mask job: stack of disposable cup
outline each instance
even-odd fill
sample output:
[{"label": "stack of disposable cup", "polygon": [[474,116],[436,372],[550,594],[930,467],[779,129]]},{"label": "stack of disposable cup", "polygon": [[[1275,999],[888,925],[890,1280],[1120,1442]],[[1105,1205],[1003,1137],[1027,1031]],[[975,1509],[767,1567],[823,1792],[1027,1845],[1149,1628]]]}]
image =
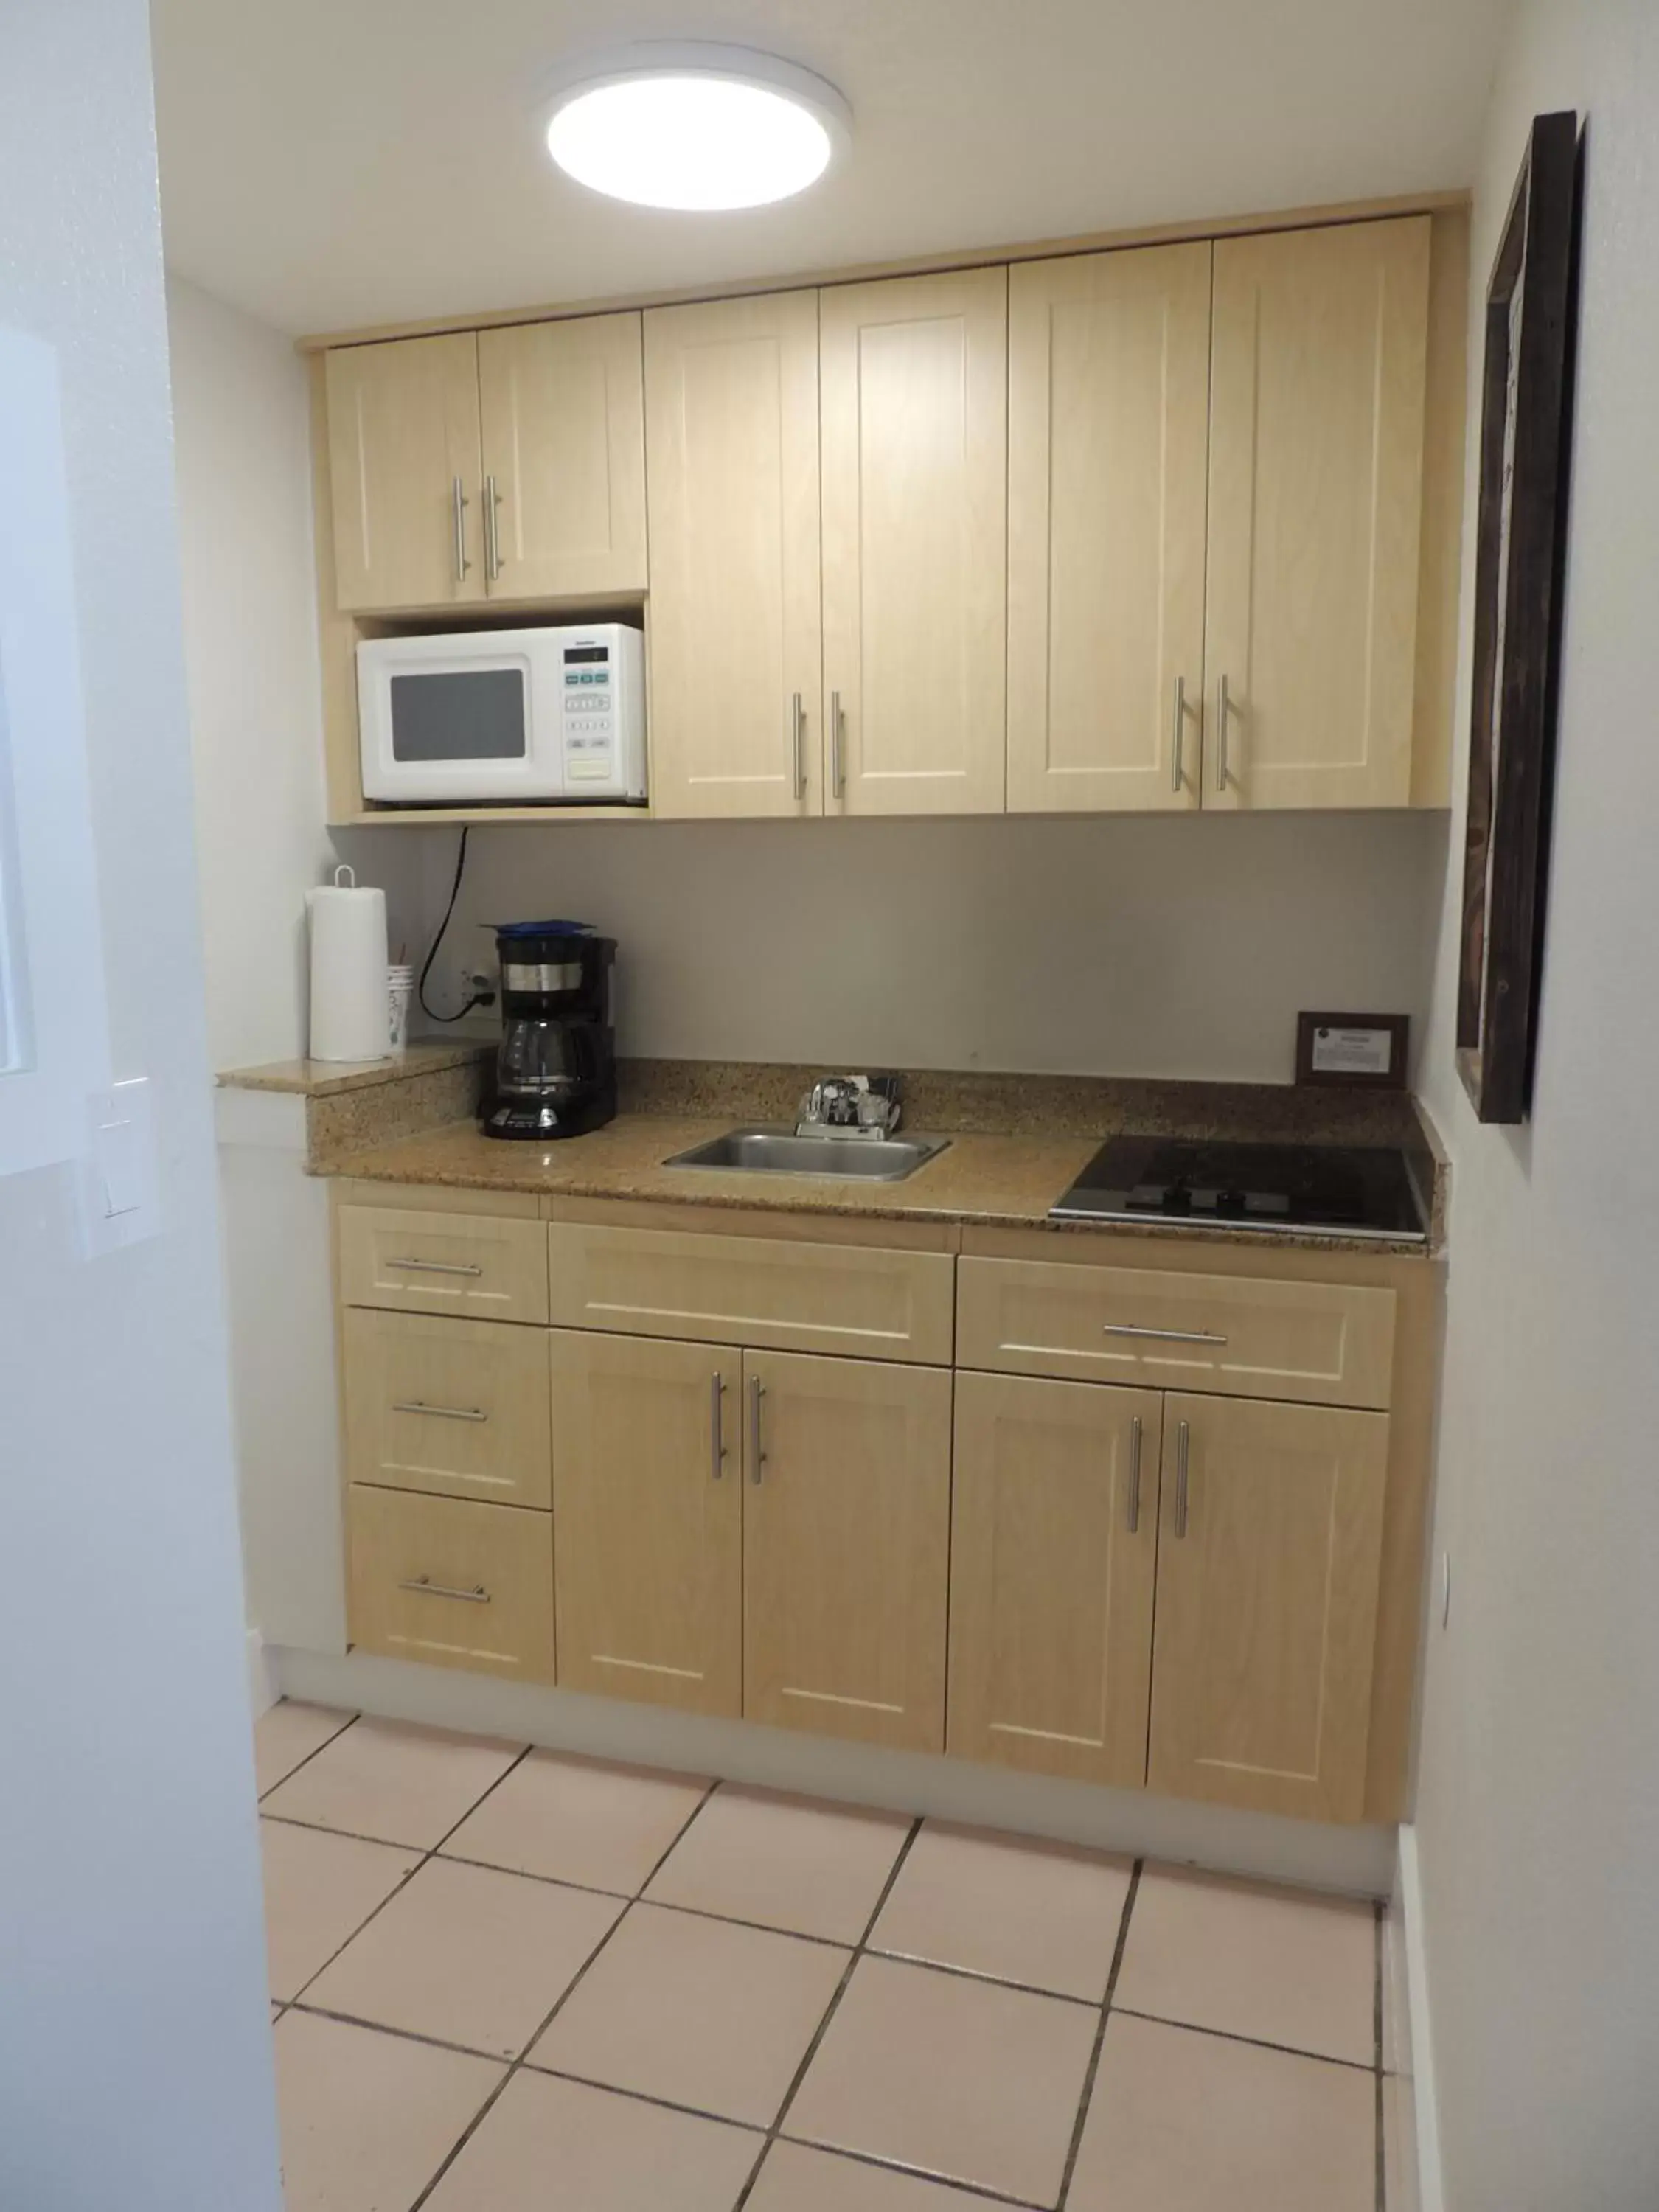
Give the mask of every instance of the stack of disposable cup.
[{"label": "stack of disposable cup", "polygon": [[370,1061],[389,1056],[387,923],[385,895],[382,890],[356,887],[349,867],[337,867],[333,884],[313,887],[307,895],[310,915],[310,1049],[313,1059],[337,1061]]},{"label": "stack of disposable cup", "polygon": [[415,970],[411,964],[392,963],[388,969],[389,1048],[393,1055],[402,1054],[407,1048],[410,1006],[415,988]]}]

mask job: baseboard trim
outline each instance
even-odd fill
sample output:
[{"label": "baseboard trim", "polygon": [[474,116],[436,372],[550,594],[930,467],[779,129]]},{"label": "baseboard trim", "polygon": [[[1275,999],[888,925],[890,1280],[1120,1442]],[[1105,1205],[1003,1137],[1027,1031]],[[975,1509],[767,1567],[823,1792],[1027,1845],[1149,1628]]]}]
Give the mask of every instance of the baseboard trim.
[{"label": "baseboard trim", "polygon": [[1404,1985],[1404,2017],[1401,2026],[1409,2049],[1406,2070],[1410,2077],[1416,2148],[1415,2175],[1419,2212],[1444,2212],[1444,2203],[1419,1859],[1415,1827],[1407,1823],[1398,1830],[1395,1894],[1399,1907],[1400,1978]]},{"label": "baseboard trim", "polygon": [[250,1626],[246,1631],[246,1657],[249,1697],[252,1716],[256,1719],[276,1702],[283,1693],[277,1686],[272,1665],[261,1632]]},{"label": "baseboard trim", "polygon": [[265,1656],[281,1694],[393,1718],[532,1742],[549,1748],[681,1771],[986,1826],[1321,1890],[1376,1898],[1389,1893],[1395,1862],[1392,1829],[1327,1826],[1015,1772],[932,1754],[898,1752],[436,1668],[352,1653],[343,1656],[268,1646]]}]

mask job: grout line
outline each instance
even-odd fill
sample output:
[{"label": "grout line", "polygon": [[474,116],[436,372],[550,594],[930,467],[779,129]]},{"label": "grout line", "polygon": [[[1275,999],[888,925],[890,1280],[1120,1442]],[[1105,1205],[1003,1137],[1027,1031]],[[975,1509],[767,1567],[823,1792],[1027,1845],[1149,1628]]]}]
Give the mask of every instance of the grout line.
[{"label": "grout line", "polygon": [[527,2058],[514,2069],[532,2072],[544,2079],[556,2080],[595,2089],[623,2100],[640,2102],[653,2107],[702,2120],[760,2137],[767,2134],[763,2124],[738,2119],[730,2115],[683,2103],[647,2092],[543,2063]]},{"label": "grout line", "polygon": [[1111,2012],[1126,1948],[1127,1934],[1146,1860],[1137,1856],[1133,1865],[1106,1985],[1100,2005],[1100,2015],[1084,2079],[1056,2202],[1057,2212],[1064,2212],[1069,2197],[1101,2059],[1107,2022]]},{"label": "grout line", "polygon": [[[264,1791],[257,1793],[256,1802],[262,1807],[267,1798],[282,1787],[331,1743],[335,1742],[362,1717],[360,1713],[353,1713],[347,1717],[337,1729]],[[279,1704],[288,1700],[280,1698]]]},{"label": "grout line", "polygon": [[[434,1845],[423,1850],[421,1856],[388,1893],[301,1986],[290,2002],[297,2002],[344,1951],[435,1856],[441,1845],[528,1755],[531,1747],[526,1744],[497,1778],[477,1797]],[[407,1850],[418,1850],[418,1845],[392,1846]],[[359,1840],[380,1840],[367,1838],[353,1838]],[[289,1823],[297,1826],[308,1824]]]},{"label": "grout line", "polygon": [[992,1987],[1040,1996],[1054,2002],[1091,2010],[1097,2008],[1096,2002],[1068,1992],[921,1956],[865,1945],[864,1949],[870,1957]]},{"label": "grout line", "polygon": [[779,2136],[808,2070],[820,2048],[860,1960],[867,1955],[868,1942],[924,1823],[917,1815],[898,1850],[855,1947],[850,1953],[837,1985],[793,2075],[754,2166],[733,2206],[733,2212],[744,2212],[766,2156]]},{"label": "grout line", "polygon": [[1283,2044],[1182,2020],[1176,2020],[1121,2005],[1115,2008],[1127,2018],[1133,2018],[1176,2027],[1185,2032],[1314,2061],[1370,2075],[1376,2070],[1372,2061],[1356,2061],[1324,2052]]},{"label": "grout line", "polygon": [[511,2055],[497,2051],[489,2051],[380,2020],[346,2012],[311,2002],[295,2000],[286,2009],[297,2011],[307,2017],[322,2018],[340,2024],[354,2026],[407,2041],[489,2062],[504,2068],[512,2065]]},{"label": "grout line", "polygon": [[967,2183],[933,2168],[907,2164],[876,2154],[809,2138],[784,2136],[780,2139],[787,2143],[878,2171],[917,2179],[949,2191],[963,2193],[976,2202],[1012,2208],[1015,2212],[1051,2212],[1033,2200],[1012,2196],[981,2184]]},{"label": "grout line", "polygon": [[[528,2054],[538,2044],[630,1914],[637,1897],[628,1900],[525,2045],[519,2057],[509,2063],[501,2079],[478,2109],[414,2201],[409,2212],[420,2212],[502,2095],[508,2084],[526,2065]],[[646,1876],[646,1883],[652,1880],[712,1796],[719,1783],[711,1781]],[[528,1745],[521,1756],[529,1756]]]},{"label": "grout line", "polygon": [[1380,1899],[1374,1904],[1374,2009],[1376,2212],[1386,2212],[1387,2184],[1383,2093],[1384,2047],[1383,2043],[1383,1907]]}]

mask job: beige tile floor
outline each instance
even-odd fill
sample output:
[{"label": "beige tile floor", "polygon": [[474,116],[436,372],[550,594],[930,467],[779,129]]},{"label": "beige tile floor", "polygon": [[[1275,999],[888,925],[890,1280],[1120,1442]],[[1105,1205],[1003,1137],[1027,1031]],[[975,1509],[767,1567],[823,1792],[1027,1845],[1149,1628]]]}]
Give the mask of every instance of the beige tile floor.
[{"label": "beige tile floor", "polygon": [[1069,2212],[1378,2212],[1381,2096],[1376,1917],[1370,1905],[1299,1894],[1071,1849],[282,1704],[257,1726],[275,2040],[288,2212],[973,2212],[996,2204]]}]

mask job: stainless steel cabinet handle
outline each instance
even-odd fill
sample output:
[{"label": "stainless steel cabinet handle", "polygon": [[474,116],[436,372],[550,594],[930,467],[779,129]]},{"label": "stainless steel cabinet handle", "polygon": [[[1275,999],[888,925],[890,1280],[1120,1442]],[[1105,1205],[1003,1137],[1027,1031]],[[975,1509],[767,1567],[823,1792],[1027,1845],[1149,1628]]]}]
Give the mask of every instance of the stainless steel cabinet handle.
[{"label": "stainless steel cabinet handle", "polygon": [[711,1403],[710,1411],[711,1430],[711,1477],[719,1481],[723,1475],[726,1449],[723,1431],[723,1398],[725,1385],[723,1376],[716,1370],[711,1376]]},{"label": "stainless steel cabinet handle", "polygon": [[458,476],[453,479],[453,506],[455,579],[458,583],[463,581],[470,570],[471,564],[466,556],[465,514],[467,504],[462,479]]},{"label": "stainless steel cabinet handle", "polygon": [[448,1263],[406,1257],[403,1258],[388,1258],[384,1264],[391,1268],[479,1278],[483,1272],[481,1266],[470,1263]]},{"label": "stainless steel cabinet handle", "polygon": [[839,691],[832,691],[830,710],[831,766],[831,787],[833,795],[838,799],[844,795],[845,781],[843,751],[843,718]]},{"label": "stainless steel cabinet handle", "polygon": [[487,579],[493,581],[501,575],[502,566],[499,546],[499,522],[498,513],[500,495],[494,475],[489,475],[484,478],[483,520]]},{"label": "stainless steel cabinet handle", "polygon": [[1178,795],[1183,789],[1183,752],[1185,714],[1184,678],[1177,675],[1174,688],[1172,788]]},{"label": "stainless steel cabinet handle", "polygon": [[485,1410],[449,1407],[421,1401],[394,1401],[391,1410],[404,1413],[422,1415],[477,1423],[486,1422],[489,1417]]},{"label": "stainless steel cabinet handle", "polygon": [[425,1576],[398,1583],[401,1590],[471,1603],[487,1604],[492,1601],[489,1593],[482,1584],[470,1589],[435,1583]]},{"label": "stainless steel cabinet handle", "polygon": [[1133,1417],[1131,1426],[1131,1450],[1126,1530],[1132,1535],[1137,1534],[1139,1516],[1143,1427],[1141,1417]]},{"label": "stainless steel cabinet handle", "polygon": [[755,1486],[760,1485],[766,1460],[762,1431],[762,1409],[764,1393],[759,1377],[750,1378],[750,1428],[752,1455],[751,1481]]},{"label": "stainless steel cabinet handle", "polygon": [[1205,1331],[1182,1331],[1125,1324],[1103,1324],[1103,1334],[1142,1340],[1224,1346],[1228,1342],[1227,1335]]},{"label": "stainless steel cabinet handle", "polygon": [[792,727],[793,769],[796,799],[805,799],[808,785],[804,746],[805,715],[802,695],[798,691],[793,695]]},{"label": "stainless steel cabinet handle", "polygon": [[1184,1539],[1187,1534],[1188,1506],[1189,1424],[1183,1419],[1178,1424],[1176,1480],[1174,1526],[1176,1538]]},{"label": "stainless steel cabinet handle", "polygon": [[1218,792],[1225,792],[1229,779],[1228,754],[1229,718],[1231,711],[1228,676],[1224,674],[1219,677],[1218,685],[1217,771],[1216,786]]}]

